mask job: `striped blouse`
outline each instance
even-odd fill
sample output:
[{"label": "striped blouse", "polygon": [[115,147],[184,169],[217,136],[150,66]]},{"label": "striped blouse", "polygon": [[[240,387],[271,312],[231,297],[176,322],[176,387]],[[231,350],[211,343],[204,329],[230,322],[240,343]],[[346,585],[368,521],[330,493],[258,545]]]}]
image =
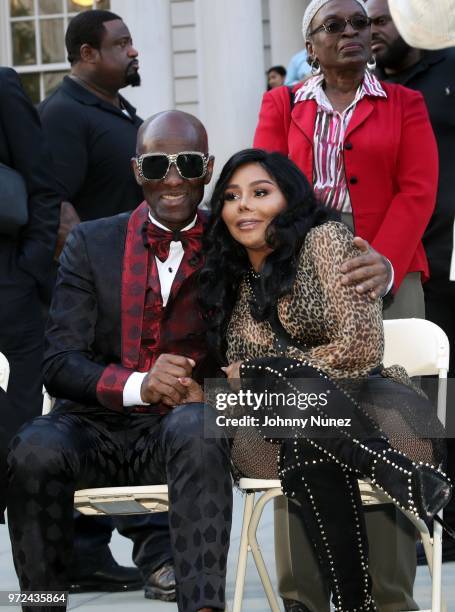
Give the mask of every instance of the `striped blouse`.
[{"label": "striped blouse", "polygon": [[318,198],[323,204],[342,212],[352,212],[348,188],[345,175],[343,153],[345,134],[357,104],[364,96],[388,97],[377,78],[366,70],[364,79],[357,91],[353,102],[341,113],[334,110],[323,88],[324,76],[319,74],[307,80],[295,94],[295,103],[305,100],[315,99],[318,106],[314,134],[314,148],[313,187]]}]

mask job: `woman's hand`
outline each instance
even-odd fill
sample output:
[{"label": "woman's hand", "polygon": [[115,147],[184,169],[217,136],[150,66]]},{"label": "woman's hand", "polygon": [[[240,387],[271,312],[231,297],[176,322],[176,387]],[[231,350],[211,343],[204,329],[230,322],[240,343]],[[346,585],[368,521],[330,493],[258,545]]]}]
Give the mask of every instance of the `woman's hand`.
[{"label": "woman's hand", "polygon": [[237,391],[241,388],[240,381],[240,367],[243,363],[242,361],[238,361],[221,368],[226,375],[229,382],[229,385],[233,391]]},{"label": "woman's hand", "polygon": [[181,403],[204,403],[204,393],[202,387],[195,381],[191,378],[187,377],[183,377],[178,379],[179,383],[186,388],[186,393]]},{"label": "woman's hand", "polygon": [[227,378],[232,380],[233,379],[239,379],[240,377],[240,366],[241,366],[243,362],[242,361],[238,361],[221,368],[226,375]]}]

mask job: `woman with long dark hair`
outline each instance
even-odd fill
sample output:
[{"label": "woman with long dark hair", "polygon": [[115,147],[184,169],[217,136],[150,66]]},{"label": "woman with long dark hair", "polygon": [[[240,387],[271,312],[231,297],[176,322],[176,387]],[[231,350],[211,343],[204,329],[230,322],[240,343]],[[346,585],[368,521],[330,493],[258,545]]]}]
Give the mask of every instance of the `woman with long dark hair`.
[{"label": "woman with long dark hair", "polygon": [[[250,477],[281,479],[284,494],[298,502],[299,514],[314,546],[337,611],[375,610],[368,571],[368,548],[357,477],[368,477],[402,508],[430,520],[448,501],[453,487],[436,466],[443,460],[442,431],[435,417],[430,424],[428,401],[415,391],[402,367],[384,368],[381,364],[383,349],[383,331],[380,300],[373,301],[343,283],[340,265],[355,254],[350,231],[317,203],[307,180],[295,165],[283,155],[250,148],[234,155],[223,169],[212,196],[210,225],[207,233],[205,263],[200,275],[202,307],[209,326],[209,340],[227,364],[226,374],[259,394],[268,389],[288,394],[326,389],[325,401],[306,406],[304,416],[314,421],[315,427],[297,427],[291,418],[281,433],[267,428],[263,417],[256,429],[238,429],[233,439],[232,458],[238,472]],[[276,418],[287,403],[271,408]]]}]

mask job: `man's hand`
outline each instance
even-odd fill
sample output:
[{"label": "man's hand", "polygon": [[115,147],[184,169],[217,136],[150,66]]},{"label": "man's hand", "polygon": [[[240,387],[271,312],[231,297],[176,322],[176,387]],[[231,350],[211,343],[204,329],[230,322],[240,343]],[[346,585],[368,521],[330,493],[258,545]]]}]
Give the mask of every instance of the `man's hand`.
[{"label": "man's hand", "polygon": [[158,358],[154,365],[146,375],[141,385],[141,398],[143,402],[151,404],[161,402],[172,407],[183,401],[189,389],[180,383],[178,379],[181,378],[191,377],[192,371],[195,366],[194,360],[183,356],[168,354],[162,354]]},{"label": "man's hand", "polygon": [[392,272],[388,260],[372,248],[367,241],[359,237],[355,237],[353,243],[361,252],[361,254],[344,262],[341,267],[341,272],[343,273],[342,284],[347,285],[355,285],[358,293],[363,294],[367,293],[372,300],[385,295],[390,281]]},{"label": "man's hand", "polygon": [[57,242],[54,257],[54,259],[58,260],[68,235],[73,228],[81,222],[81,221],[76,211],[71,203],[66,201],[62,201],[60,212],[60,222],[57,235]]},{"label": "man's hand", "polygon": [[190,403],[192,402],[203,403],[204,399],[204,393],[202,388],[197,382],[190,378],[186,377],[183,378],[179,378],[179,382],[188,390],[184,399],[184,403]]}]

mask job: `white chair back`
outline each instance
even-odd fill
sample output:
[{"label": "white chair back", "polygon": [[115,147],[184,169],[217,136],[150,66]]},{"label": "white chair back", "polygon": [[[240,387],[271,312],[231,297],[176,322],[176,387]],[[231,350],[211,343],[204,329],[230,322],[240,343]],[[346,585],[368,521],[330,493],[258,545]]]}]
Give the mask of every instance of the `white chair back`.
[{"label": "white chair back", "polygon": [[443,330],[432,322],[421,319],[397,319],[384,321],[385,348],[383,361],[385,366],[396,364],[402,365],[407,371],[410,376],[432,375],[437,374],[442,378],[446,378],[449,365],[449,341]]},{"label": "white chair back", "polygon": [[5,355],[0,352],[0,386],[5,392],[7,389],[9,378],[10,370],[9,363]]},{"label": "white chair back", "polygon": [[[439,375],[438,396],[438,417],[445,423],[446,393],[447,389],[447,372],[449,365],[449,343],[446,335],[438,326],[428,321],[419,319],[398,319],[384,321],[384,330],[385,346],[383,362],[386,367],[396,364],[403,366],[410,376]],[[272,612],[280,612],[280,607],[271,582],[257,539],[256,531],[265,505],[272,499],[282,495],[281,484],[278,480],[261,480],[241,477],[239,486],[246,494],[244,498],[244,516],[239,551],[234,599],[233,612],[241,612],[242,606],[248,551],[252,553],[257,568]],[[447,608],[442,601],[442,529],[438,523],[433,522],[433,538],[431,538],[427,525],[409,513],[405,513],[420,533],[426,554],[432,580],[432,608],[421,612],[446,612]],[[362,479],[359,483],[363,504],[391,503],[391,499],[369,482]]]}]

